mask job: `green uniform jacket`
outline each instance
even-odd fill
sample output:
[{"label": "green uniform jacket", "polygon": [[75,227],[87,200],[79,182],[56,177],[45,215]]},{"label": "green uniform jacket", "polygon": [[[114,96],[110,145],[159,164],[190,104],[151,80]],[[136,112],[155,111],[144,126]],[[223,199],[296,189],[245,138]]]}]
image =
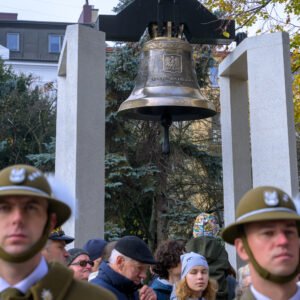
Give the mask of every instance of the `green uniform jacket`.
[{"label": "green uniform jacket", "polygon": [[109,291],[103,288],[94,285],[85,281],[78,281],[73,278],[73,272],[62,265],[58,263],[49,263],[49,269],[48,274],[44,277],[36,284],[30,288],[31,296],[26,299],[39,300],[82,300],[86,299],[91,300],[116,300],[116,297]]}]

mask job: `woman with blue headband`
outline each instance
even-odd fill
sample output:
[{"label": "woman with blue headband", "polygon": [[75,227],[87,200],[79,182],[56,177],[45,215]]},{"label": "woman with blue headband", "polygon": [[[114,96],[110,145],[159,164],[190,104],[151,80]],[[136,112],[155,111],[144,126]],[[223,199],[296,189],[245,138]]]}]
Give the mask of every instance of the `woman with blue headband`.
[{"label": "woman with blue headband", "polygon": [[193,252],[190,252],[185,254],[181,255],[181,262],[182,266],[181,271],[181,277],[180,281],[176,284],[176,288],[175,292],[177,300],[187,300],[191,299],[204,300],[216,300],[217,285],[216,281],[209,278],[209,269],[208,264],[205,258],[201,255]]}]

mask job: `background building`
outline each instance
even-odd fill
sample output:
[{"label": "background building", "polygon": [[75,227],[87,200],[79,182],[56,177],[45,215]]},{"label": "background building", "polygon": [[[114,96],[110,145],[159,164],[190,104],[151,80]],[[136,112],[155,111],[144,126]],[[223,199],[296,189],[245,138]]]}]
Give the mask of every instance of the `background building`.
[{"label": "background building", "polygon": [[[39,21],[32,21],[18,20],[18,14],[14,13],[0,13],[0,57],[5,60],[5,64],[11,66],[16,73],[23,73],[27,75],[31,74],[34,76],[36,84],[41,85],[50,82],[56,82],[57,70],[59,57],[62,46],[66,28],[70,23]],[[91,25],[95,22],[99,11],[87,3],[83,7],[81,15],[79,16],[78,23],[86,24],[87,26]]]}]

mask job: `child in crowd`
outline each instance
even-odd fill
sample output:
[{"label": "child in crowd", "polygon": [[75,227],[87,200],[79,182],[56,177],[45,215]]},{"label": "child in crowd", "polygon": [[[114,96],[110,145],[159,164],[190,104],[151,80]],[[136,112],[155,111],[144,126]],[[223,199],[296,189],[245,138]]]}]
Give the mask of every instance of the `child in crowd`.
[{"label": "child in crowd", "polygon": [[151,268],[153,273],[157,276],[150,285],[155,292],[157,296],[157,300],[169,300],[174,284],[180,279],[181,269],[180,256],[185,253],[185,249],[184,244],[178,241],[174,240],[169,240],[161,242],[155,253],[155,259],[157,263]]},{"label": "child in crowd", "polygon": [[182,300],[194,299],[201,300],[216,300],[217,285],[216,281],[209,278],[209,269],[208,264],[205,258],[201,255],[193,252],[191,252],[181,255],[181,277],[180,281],[176,285],[174,298],[171,295],[171,299]]}]

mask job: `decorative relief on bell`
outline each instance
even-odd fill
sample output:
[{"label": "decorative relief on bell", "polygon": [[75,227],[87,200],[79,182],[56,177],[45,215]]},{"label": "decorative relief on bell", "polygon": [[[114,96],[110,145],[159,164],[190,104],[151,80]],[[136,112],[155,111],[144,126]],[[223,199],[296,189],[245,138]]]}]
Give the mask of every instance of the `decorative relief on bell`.
[{"label": "decorative relief on bell", "polygon": [[158,37],[156,38],[151,40],[145,43],[144,48],[143,46],[143,51],[147,51],[156,49],[159,50],[166,50],[166,49],[178,51],[184,51],[191,52],[192,48],[190,44],[189,43],[179,39],[180,38],[170,38],[162,37]]},{"label": "decorative relief on bell", "polygon": [[182,73],[182,56],[180,55],[169,54],[165,54],[164,56],[163,54],[163,70],[164,72],[177,73]]}]

